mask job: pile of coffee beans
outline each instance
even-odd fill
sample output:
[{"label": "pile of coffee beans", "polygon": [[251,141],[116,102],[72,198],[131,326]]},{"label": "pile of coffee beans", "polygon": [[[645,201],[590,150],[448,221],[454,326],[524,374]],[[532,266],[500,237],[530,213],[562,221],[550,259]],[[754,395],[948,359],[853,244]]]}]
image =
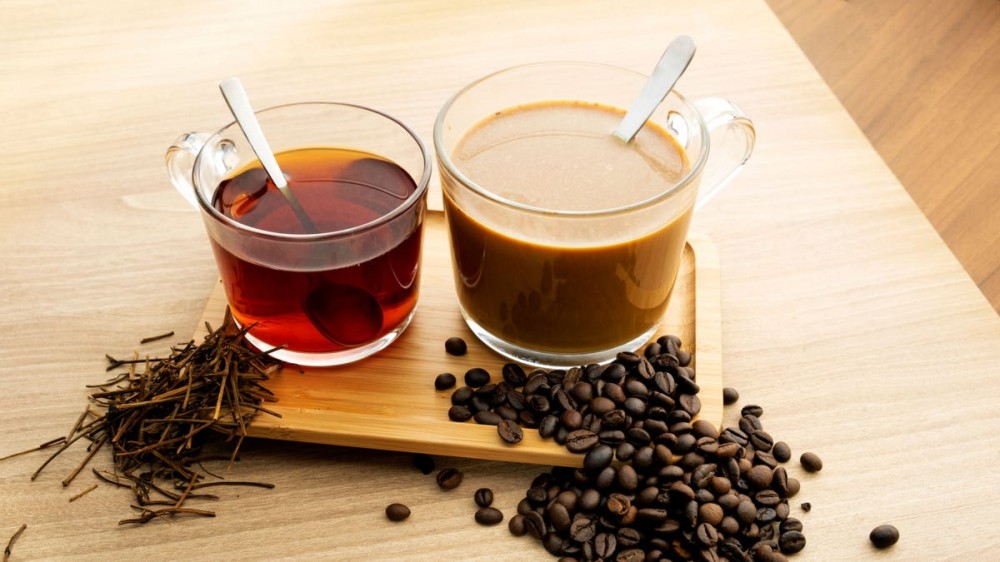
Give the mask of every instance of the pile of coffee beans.
[{"label": "pile of coffee beans", "polygon": [[620,353],[611,364],[526,372],[513,362],[503,366],[502,381],[493,383],[476,368],[465,376],[466,385],[454,391],[449,419],[502,426],[509,434],[514,427],[537,429],[543,438],[551,438],[572,452],[585,455],[582,469],[557,468],[536,478],[509,522],[510,533],[535,537],[551,554],[571,560],[634,562],[657,560],[782,560],[806,546],[801,522],[791,517],[788,500],[798,492],[801,484],[779,465],[791,458],[791,450],[782,441],[776,452],[774,439],[762,427],[760,406],[744,406],[738,426],[720,431],[709,421],[693,419],[702,409],[690,356],[675,336],[663,336],[639,353]]}]

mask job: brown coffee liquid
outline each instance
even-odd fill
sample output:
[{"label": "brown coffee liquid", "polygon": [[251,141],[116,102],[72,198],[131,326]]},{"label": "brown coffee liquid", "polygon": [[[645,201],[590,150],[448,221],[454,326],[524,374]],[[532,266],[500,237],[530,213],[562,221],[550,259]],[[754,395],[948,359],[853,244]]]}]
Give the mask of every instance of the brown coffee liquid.
[{"label": "brown coffee liquid", "polygon": [[[639,237],[612,243],[601,242],[609,233],[594,229],[592,242],[578,240],[565,244],[539,243],[517,233],[499,232],[458,207],[445,188],[445,205],[453,249],[457,294],[468,317],[506,342],[528,348],[558,353],[583,353],[612,348],[632,341],[657,324],[664,313],[678,271],[693,207],[684,207],[676,217],[665,217]],[[632,144],[626,145],[610,135],[624,113],[606,106],[568,102],[546,102],[521,106],[494,115],[469,132],[457,145],[451,158],[471,181],[507,200],[530,206],[567,211],[606,210],[644,201],[665,192],[690,169],[686,154],[673,138],[658,127],[647,125]],[[606,228],[614,228],[615,221],[629,220],[620,216],[608,220]]]}]

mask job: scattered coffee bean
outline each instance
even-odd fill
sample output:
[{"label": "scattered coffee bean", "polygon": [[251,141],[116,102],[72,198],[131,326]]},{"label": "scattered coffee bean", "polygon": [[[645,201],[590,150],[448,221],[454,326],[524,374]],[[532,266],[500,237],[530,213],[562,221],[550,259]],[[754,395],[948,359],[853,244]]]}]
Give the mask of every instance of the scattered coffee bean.
[{"label": "scattered coffee bean", "polygon": [[800,463],[803,469],[812,473],[819,472],[823,467],[823,463],[819,456],[811,452],[805,452],[800,457]]},{"label": "scattered coffee bean", "polygon": [[730,387],[723,387],[723,405],[731,405],[735,403],[739,400],[739,395],[738,391],[734,388]]},{"label": "scattered coffee bean", "polygon": [[423,474],[427,475],[434,471],[435,467],[435,461],[430,455],[420,453],[413,455],[413,464]]},{"label": "scattered coffee bean", "polygon": [[457,337],[449,337],[445,342],[445,349],[448,354],[456,356],[461,356],[466,354],[467,350],[467,345],[463,338]]},{"label": "scattered coffee bean", "polygon": [[887,548],[897,543],[900,537],[898,529],[891,525],[887,524],[883,524],[876,527],[871,531],[869,536],[870,540],[875,547],[881,549]]},{"label": "scattered coffee bean", "polygon": [[810,502],[802,502],[804,503],[800,504],[801,509],[805,512],[807,512],[811,511],[812,507]]},{"label": "scattered coffee bean", "polygon": [[474,494],[474,500],[477,505],[481,507],[488,507],[492,504],[494,496],[492,490],[488,488],[478,488]]},{"label": "scattered coffee bean", "polygon": [[778,541],[778,544],[781,552],[788,554],[792,554],[800,552],[806,546],[806,540],[804,535],[799,531],[787,531],[780,534]]},{"label": "scattered coffee bean", "polygon": [[744,406],[741,410],[740,415],[744,417],[748,415],[752,415],[760,419],[763,415],[763,407],[756,405],[750,404]]},{"label": "scattered coffee bean", "polygon": [[385,509],[386,517],[391,521],[397,522],[402,521],[409,517],[411,513],[410,509],[406,505],[399,503],[394,503],[389,505]]},{"label": "scattered coffee bean", "polygon": [[476,367],[468,370],[464,376],[464,381],[468,387],[477,388],[481,387],[489,383],[490,379],[490,374],[484,369]]},{"label": "scattered coffee bean", "polygon": [[462,472],[454,468],[445,468],[438,472],[436,476],[437,485],[442,489],[449,490],[456,488],[461,484],[463,477]]},{"label": "scattered coffee bean", "polygon": [[788,462],[791,458],[792,454],[789,445],[783,441],[778,441],[772,446],[771,453],[778,462],[783,463]]},{"label": "scattered coffee bean", "polygon": [[476,423],[484,425],[491,425],[496,426],[500,424],[503,419],[500,415],[495,412],[488,410],[482,410],[475,413],[473,417]]},{"label": "scattered coffee bean", "polygon": [[451,421],[462,422],[472,419],[473,415],[470,409],[465,406],[452,406],[448,412],[448,416]]},{"label": "scattered coffee bean", "polygon": [[447,390],[452,388],[456,385],[457,381],[456,377],[451,373],[441,373],[435,378],[434,385],[437,390]]},{"label": "scattered coffee bean", "polygon": [[523,536],[527,531],[525,527],[525,519],[523,515],[518,514],[511,518],[508,524],[509,533],[517,537]]},{"label": "scattered coffee bean", "polygon": [[498,424],[497,428],[498,434],[503,441],[510,444],[514,444],[520,442],[523,438],[523,429],[515,422],[508,419],[502,419]]},{"label": "scattered coffee bean", "polygon": [[503,521],[504,516],[501,511],[493,507],[483,507],[476,511],[474,517],[477,523],[490,526],[498,524]]}]

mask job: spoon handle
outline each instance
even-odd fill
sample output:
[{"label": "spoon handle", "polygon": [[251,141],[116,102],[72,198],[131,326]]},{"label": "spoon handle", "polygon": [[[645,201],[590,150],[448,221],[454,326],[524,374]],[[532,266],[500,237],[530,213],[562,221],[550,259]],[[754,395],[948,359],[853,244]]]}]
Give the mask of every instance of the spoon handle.
[{"label": "spoon handle", "polygon": [[653,112],[672,89],[689,64],[695,54],[696,46],[692,38],[684,34],[674,39],[667,47],[639,95],[630,106],[626,114],[613,134],[626,143],[630,142]]},{"label": "spoon handle", "polygon": [[229,108],[267,174],[291,207],[293,211],[308,233],[316,233],[318,230],[288,186],[287,182],[265,137],[253,110],[246,92],[239,78],[234,77],[223,80],[219,86],[223,96]]}]

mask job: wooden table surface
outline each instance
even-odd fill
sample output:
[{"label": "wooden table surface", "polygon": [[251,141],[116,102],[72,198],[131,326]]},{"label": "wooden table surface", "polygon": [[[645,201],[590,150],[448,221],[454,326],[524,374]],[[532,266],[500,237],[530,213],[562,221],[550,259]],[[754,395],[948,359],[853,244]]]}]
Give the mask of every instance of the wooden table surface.
[{"label": "wooden table surface", "polygon": [[[65,433],[86,401],[86,385],[104,380],[104,354],[164,351],[165,342],[137,346],[140,338],[173,329],[181,339],[194,331],[217,274],[199,218],[168,185],[161,155],[180,132],[215,128],[228,118],[216,84],[225,76],[240,75],[258,107],[303,100],[342,100],[378,107],[412,125],[428,142],[437,108],[459,87],[488,72],[519,63],[558,59],[590,60],[648,71],[672,36],[687,32],[699,42],[699,52],[679,88],[690,97],[720,95],[736,100],[755,121],[759,139],[751,164],[695,221],[694,227],[712,237],[721,253],[724,383],[741,391],[741,403],[761,404],[767,429],[796,452],[816,451],[825,461],[821,474],[806,474],[792,461],[789,472],[804,484],[791,512],[804,521],[808,544],[798,560],[989,560],[1000,546],[1000,384],[1000,319],[763,1],[675,2],[443,2],[289,2],[242,5],[220,2],[15,2],[6,4],[0,42],[0,116],[0,213],[0,392],[8,404],[0,412],[0,457]],[[406,454],[250,440],[231,477],[274,482],[275,490],[234,490],[213,506],[219,517],[120,529],[129,493],[104,486],[70,504],[68,498],[91,484],[84,476],[66,489],[59,483],[83,453],[58,459],[36,482],[28,481],[44,455],[29,455],[0,462],[0,545],[23,523],[29,526],[13,548],[13,559],[260,559],[549,560],[539,543],[473,523],[472,490],[489,485],[508,518],[539,467],[509,463],[439,458],[467,472],[462,487],[446,494],[413,468]],[[868,545],[868,531],[884,521],[897,525],[903,539],[889,551],[877,552]],[[403,524],[389,524],[382,509],[395,500],[410,504],[414,514]],[[800,500],[812,503],[812,512],[798,510]]]}]

